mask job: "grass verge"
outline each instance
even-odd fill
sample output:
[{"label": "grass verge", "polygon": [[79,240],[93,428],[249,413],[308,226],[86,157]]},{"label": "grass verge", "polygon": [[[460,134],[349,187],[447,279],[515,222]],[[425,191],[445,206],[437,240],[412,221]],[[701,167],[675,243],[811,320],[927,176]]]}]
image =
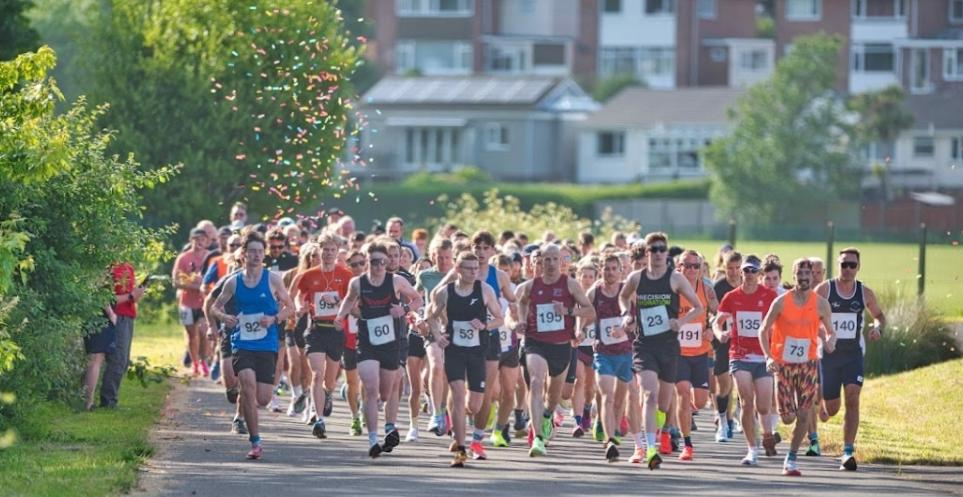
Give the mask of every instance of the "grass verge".
[{"label": "grass verge", "polygon": [[[861,422],[856,441],[857,458],[861,461],[894,464],[963,465],[963,432],[959,429],[960,415],[963,411],[963,398],[959,394],[963,386],[963,358],[900,373],[868,380],[864,385],[861,398]],[[820,442],[824,455],[840,456],[842,452],[842,435],[843,410],[829,422],[819,425]],[[788,442],[789,428],[783,425],[780,430]],[[780,449],[789,450],[785,442]]]},{"label": "grass verge", "polygon": [[[48,496],[61,497],[65,495],[99,496],[112,495],[129,490],[136,484],[138,467],[150,456],[153,450],[148,440],[150,430],[159,418],[171,386],[170,382],[150,383],[145,389],[136,382],[125,379],[121,388],[119,407],[115,410],[98,409],[91,412],[76,411],[64,404],[57,402],[44,403],[17,429],[18,439],[12,447],[0,451],[0,496]],[[183,350],[182,339],[174,326],[168,324],[136,325],[132,357],[145,356],[153,365],[174,364],[167,358],[176,357],[178,349]]]}]

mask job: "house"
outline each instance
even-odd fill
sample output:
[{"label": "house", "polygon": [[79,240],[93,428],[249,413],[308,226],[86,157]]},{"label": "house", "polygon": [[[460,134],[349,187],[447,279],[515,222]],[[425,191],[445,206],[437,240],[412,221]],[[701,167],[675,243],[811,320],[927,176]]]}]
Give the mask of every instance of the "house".
[{"label": "house", "polygon": [[700,150],[714,139],[723,135],[727,129],[727,111],[745,91],[740,89],[698,87],[663,90],[629,87],[611,99],[605,106],[582,123],[579,135],[577,181],[584,183],[599,183],[646,182],[706,176]]},{"label": "house", "polygon": [[527,180],[572,181],[575,169],[577,124],[599,107],[573,80],[546,76],[518,76],[408,77],[390,76],[382,79],[362,97],[362,110],[369,119],[362,135],[368,171],[382,177],[396,178],[416,171],[449,171],[463,165],[477,166],[495,178],[507,180]]}]

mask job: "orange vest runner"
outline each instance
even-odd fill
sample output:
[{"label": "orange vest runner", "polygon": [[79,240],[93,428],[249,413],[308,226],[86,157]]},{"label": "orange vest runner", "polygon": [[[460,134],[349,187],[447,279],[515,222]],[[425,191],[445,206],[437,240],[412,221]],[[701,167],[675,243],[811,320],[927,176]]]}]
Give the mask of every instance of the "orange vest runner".
[{"label": "orange vest runner", "polygon": [[[704,311],[694,320],[687,324],[681,326],[678,335],[681,353],[682,356],[691,357],[702,355],[708,353],[711,348],[711,343],[705,339],[707,328],[706,324],[707,320],[708,300],[705,294],[705,283],[703,278],[699,277],[695,286],[694,290],[704,309]],[[679,317],[686,315],[694,306],[681,296],[679,303]]]},{"label": "orange vest runner", "polygon": [[817,306],[819,297],[814,292],[810,292],[808,299],[802,306],[797,305],[793,295],[790,291],[784,298],[782,310],[774,324],[771,342],[771,351],[773,359],[780,364],[798,364],[818,359],[817,351],[818,333],[821,322]]}]

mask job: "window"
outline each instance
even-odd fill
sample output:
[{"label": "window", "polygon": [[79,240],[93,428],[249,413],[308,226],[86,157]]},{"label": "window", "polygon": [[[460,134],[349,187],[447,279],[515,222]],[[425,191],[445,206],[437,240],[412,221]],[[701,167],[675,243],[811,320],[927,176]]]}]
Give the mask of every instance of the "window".
[{"label": "window", "polygon": [[963,48],[951,48],[949,49],[944,49],[943,55],[944,63],[944,79],[949,80],[959,80],[963,79]]},{"label": "window", "polygon": [[950,153],[951,159],[958,160],[963,158],[963,137],[953,137],[951,140],[951,149]]},{"label": "window", "polygon": [[853,17],[862,19],[869,18],[904,18],[906,15],[906,0],[853,0]]},{"label": "window", "polygon": [[722,47],[712,47],[710,50],[710,57],[711,61],[719,63],[726,61],[727,56],[727,52],[726,48]]},{"label": "window", "polygon": [[715,18],[716,14],[716,0],[698,0],[696,7],[698,16],[703,19],[711,19]]},{"label": "window", "polygon": [[459,130],[455,128],[405,128],[404,158],[405,163],[424,166],[428,165],[452,164],[460,162],[459,137]]},{"label": "window", "polygon": [[690,171],[697,171],[701,166],[700,150],[709,144],[711,140],[700,138],[649,138],[648,162],[650,170],[657,174],[666,174],[675,170]]},{"label": "window", "polygon": [[639,67],[642,78],[649,76],[661,76],[672,75],[675,71],[675,49],[671,47],[643,47],[639,53]]},{"label": "window", "polygon": [[527,69],[526,58],[526,52],[522,47],[510,46],[489,46],[487,52],[486,69],[491,72],[505,72],[509,73],[518,72],[522,72]]},{"label": "window", "polygon": [[637,50],[632,47],[603,47],[600,54],[600,72],[602,76],[607,77],[617,75],[635,75],[638,73],[637,68]]},{"label": "window", "polygon": [[397,14],[400,16],[469,16],[473,14],[473,0],[397,0],[396,7]]},{"label": "window", "polygon": [[644,9],[646,14],[651,15],[666,15],[673,14],[675,10],[675,0],[645,0]]},{"label": "window", "polygon": [[509,149],[509,130],[505,125],[498,123],[490,123],[485,128],[484,134],[485,140],[485,149],[491,151],[503,151]]},{"label": "window", "polygon": [[758,71],[768,69],[767,51],[763,49],[753,49],[740,52],[740,58],[739,63],[741,69],[751,71]]},{"label": "window", "polygon": [[675,50],[670,47],[603,47],[600,56],[600,74],[605,77],[623,74],[633,75],[643,80],[653,76],[668,76],[674,74],[675,68]]},{"label": "window", "polygon": [[621,12],[621,0],[604,0],[603,9],[603,13],[612,13],[617,14]]},{"label": "window", "polygon": [[895,53],[892,44],[853,44],[852,70],[859,72],[890,72],[894,71],[895,65]]},{"label": "window", "polygon": [[818,20],[821,15],[821,0],[786,0],[786,11],[785,15],[788,20]]},{"label": "window", "polygon": [[913,156],[921,158],[933,157],[934,153],[934,138],[927,136],[918,136],[913,138]]},{"label": "window", "polygon": [[605,157],[620,157],[624,155],[624,132],[606,131],[597,133],[597,155]]},{"label": "window", "polygon": [[949,18],[952,23],[963,23],[963,0],[950,0],[949,5]]},{"label": "window", "polygon": [[426,75],[467,74],[472,71],[472,46],[466,42],[426,41],[420,41],[407,40],[396,43],[396,73],[403,74],[412,70],[417,70]]},{"label": "window", "polygon": [[932,90],[932,85],[930,80],[929,67],[929,50],[925,48],[921,49],[913,49],[911,53],[911,81],[910,87],[912,93],[925,93]]}]

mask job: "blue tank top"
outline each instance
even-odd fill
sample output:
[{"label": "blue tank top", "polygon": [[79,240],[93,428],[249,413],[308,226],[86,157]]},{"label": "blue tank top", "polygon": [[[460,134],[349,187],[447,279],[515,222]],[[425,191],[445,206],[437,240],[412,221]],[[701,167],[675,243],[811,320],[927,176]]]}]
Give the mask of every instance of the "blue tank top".
[{"label": "blue tank top", "polygon": [[[501,298],[501,291],[498,279],[497,268],[489,264],[488,265],[488,272],[485,280],[487,284],[493,288],[495,295],[497,300]],[[498,335],[498,330],[496,329],[490,330],[492,335]],[[493,318],[489,313],[488,315],[487,320],[492,320]]]},{"label": "blue tank top", "polygon": [[236,277],[235,299],[236,307],[239,313],[239,324],[231,335],[232,350],[239,350],[277,352],[278,348],[278,332],[276,324],[271,325],[265,330],[258,322],[260,316],[275,316],[278,312],[278,306],[270,287],[270,271],[264,268],[259,283],[253,289],[244,285],[243,272],[239,272]]}]

